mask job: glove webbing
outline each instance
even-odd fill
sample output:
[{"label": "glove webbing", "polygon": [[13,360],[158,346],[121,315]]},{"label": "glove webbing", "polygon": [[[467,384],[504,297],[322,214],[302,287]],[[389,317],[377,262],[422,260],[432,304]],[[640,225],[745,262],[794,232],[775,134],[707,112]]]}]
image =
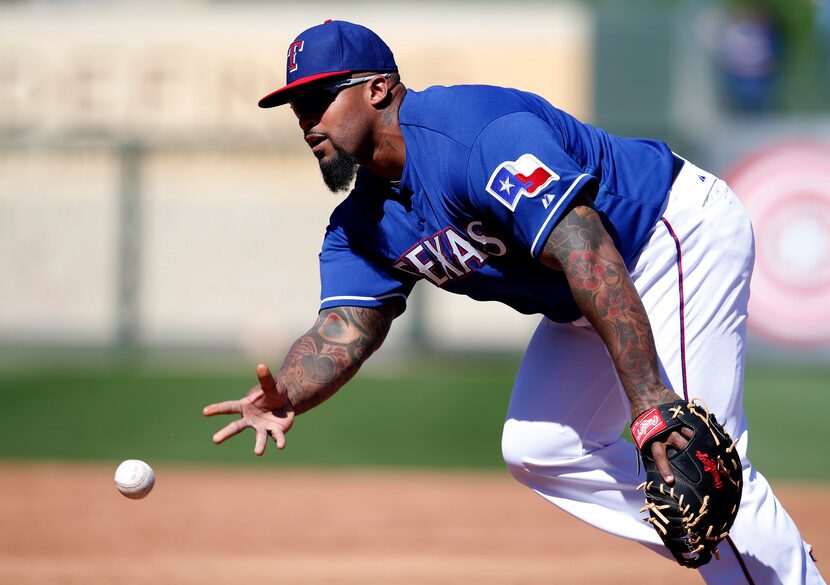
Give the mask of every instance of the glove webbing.
[{"label": "glove webbing", "polygon": [[[710,424],[710,412],[707,406],[703,400],[698,398],[693,398],[689,405],[689,411],[703,421],[710,432],[715,442],[716,446],[720,446],[720,440]],[[718,471],[722,471],[724,476],[740,491],[741,480],[733,480],[727,470],[722,458],[718,455],[716,460],[716,464]],[[729,446],[725,448],[725,453],[732,453],[738,442],[736,438]],[[677,418],[682,412],[681,407],[668,409],[673,412],[672,418]],[[734,458],[731,462],[733,470],[737,470],[738,466]],[[699,405],[705,412],[705,416],[696,410]]]}]

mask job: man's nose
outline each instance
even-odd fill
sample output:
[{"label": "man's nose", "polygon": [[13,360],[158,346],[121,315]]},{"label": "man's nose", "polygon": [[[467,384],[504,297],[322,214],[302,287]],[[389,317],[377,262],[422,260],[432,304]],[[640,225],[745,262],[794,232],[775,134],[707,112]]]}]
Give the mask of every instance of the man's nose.
[{"label": "man's nose", "polygon": [[313,127],[319,123],[319,116],[312,113],[303,113],[298,116],[298,123],[304,134],[307,134]]}]

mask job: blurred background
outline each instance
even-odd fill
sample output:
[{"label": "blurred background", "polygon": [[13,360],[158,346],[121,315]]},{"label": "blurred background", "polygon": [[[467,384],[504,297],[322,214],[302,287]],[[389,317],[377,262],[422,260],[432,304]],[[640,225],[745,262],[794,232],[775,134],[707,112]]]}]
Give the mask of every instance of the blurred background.
[{"label": "blurred background", "polygon": [[[237,397],[255,382],[254,365],[263,360],[276,370],[288,345],[314,322],[319,300],[317,257],[328,215],[341,198],[327,193],[289,109],[260,110],[256,100],[284,83],[285,47],[299,32],[328,18],[359,22],[378,32],[394,50],[405,83],[414,90],[437,84],[490,83],[534,91],[575,116],[615,133],[667,140],[676,152],[726,179],[746,204],[756,225],[757,259],[751,305],[747,398],[755,463],[773,477],[830,481],[830,462],[816,458],[816,432],[827,423],[830,383],[830,0],[661,0],[542,2],[384,2],[316,3],[207,1],[18,1],[0,1],[0,395],[4,422],[0,429],[0,458],[120,460],[129,457],[180,462],[251,462],[252,436],[215,448],[209,438],[221,422],[200,417],[203,404]],[[385,345],[354,383],[298,423],[276,464],[500,467],[500,430],[515,368],[537,320],[419,285]]]}]

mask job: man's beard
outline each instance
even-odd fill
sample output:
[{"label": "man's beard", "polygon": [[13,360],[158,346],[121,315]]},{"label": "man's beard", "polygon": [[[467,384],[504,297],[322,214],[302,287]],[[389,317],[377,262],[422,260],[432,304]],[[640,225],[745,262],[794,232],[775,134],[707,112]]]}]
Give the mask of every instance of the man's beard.
[{"label": "man's beard", "polygon": [[349,189],[356,175],[359,163],[357,159],[333,141],[330,142],[337,153],[327,162],[320,161],[319,165],[325,183],[330,190],[334,193],[345,191]]}]

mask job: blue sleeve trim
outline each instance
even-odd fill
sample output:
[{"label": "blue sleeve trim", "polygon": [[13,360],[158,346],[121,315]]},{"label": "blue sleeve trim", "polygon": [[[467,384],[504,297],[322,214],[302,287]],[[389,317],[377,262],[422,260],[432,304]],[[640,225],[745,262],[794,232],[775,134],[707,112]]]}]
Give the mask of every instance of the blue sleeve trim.
[{"label": "blue sleeve trim", "polygon": [[381,295],[376,297],[366,296],[355,296],[345,295],[328,297],[321,300],[320,310],[336,306],[377,306],[382,304],[386,299],[398,298],[405,304],[407,299],[407,295],[402,293],[389,293],[391,294]]},{"label": "blue sleeve trim", "polygon": [[559,199],[553,206],[551,210],[537,234],[533,242],[531,249],[531,256],[535,258],[537,257],[549,234],[552,230],[554,226],[549,224],[563,203],[569,200],[572,192],[586,177],[592,177],[588,173],[583,173],[576,178],[565,193]]}]

